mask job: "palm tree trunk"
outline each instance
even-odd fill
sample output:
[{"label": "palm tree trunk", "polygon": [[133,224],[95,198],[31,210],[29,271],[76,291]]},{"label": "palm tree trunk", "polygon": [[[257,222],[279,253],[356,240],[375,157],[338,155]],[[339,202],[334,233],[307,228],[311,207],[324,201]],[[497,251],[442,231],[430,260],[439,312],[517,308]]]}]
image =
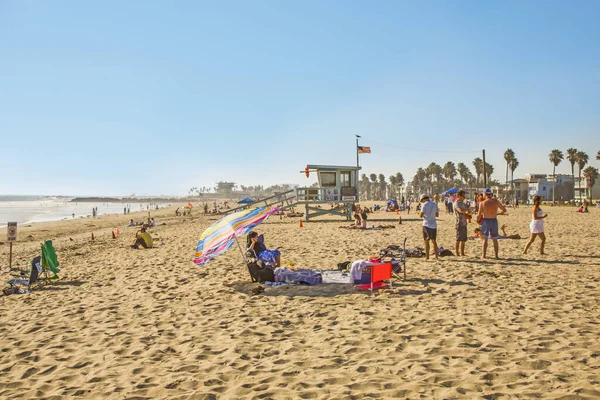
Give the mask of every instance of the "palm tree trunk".
[{"label": "palm tree trunk", "polygon": [[575,184],[574,179],[574,165],[572,165],[572,171],[573,187],[573,200],[575,197],[575,187],[574,182]]},{"label": "palm tree trunk", "polygon": [[581,168],[579,168],[579,184],[578,182],[579,190],[579,197],[580,203],[582,202],[581,189]]},{"label": "palm tree trunk", "polygon": [[555,197],[555,188],[556,184],[555,175],[555,165],[553,168],[553,180],[552,195],[552,199],[554,205]]}]

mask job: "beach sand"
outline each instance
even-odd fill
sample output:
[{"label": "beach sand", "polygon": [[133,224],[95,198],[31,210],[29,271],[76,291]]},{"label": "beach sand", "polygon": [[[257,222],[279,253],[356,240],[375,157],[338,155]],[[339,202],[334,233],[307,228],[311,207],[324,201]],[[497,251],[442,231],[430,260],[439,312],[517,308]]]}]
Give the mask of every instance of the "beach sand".
[{"label": "beach sand", "polygon": [[[348,285],[288,286],[269,288],[261,295],[250,294],[254,287],[235,247],[201,268],[191,263],[199,235],[218,217],[195,215],[176,218],[172,208],[151,213],[160,225],[152,230],[157,248],[146,250],[131,250],[136,228],[126,227],[129,218],[142,219],[146,213],[19,226],[19,241],[14,245],[15,264],[26,269],[44,239],[52,239],[61,263],[61,280],[29,294],[2,296],[0,307],[0,398],[70,398],[135,399],[152,398],[186,399],[389,398],[496,398],[500,397],[600,399],[600,282],[599,213],[595,208],[588,215],[577,214],[574,208],[546,208],[547,256],[539,256],[535,243],[527,256],[521,255],[526,239],[500,241],[500,260],[480,261],[480,241],[467,242],[467,257],[446,257],[438,261],[408,259],[408,280],[396,279],[392,289],[382,289],[371,296]],[[335,269],[338,262],[368,257],[408,236],[407,247],[422,246],[421,222],[412,211],[396,229],[365,231],[338,229],[348,223],[337,216],[299,226],[299,218],[272,217],[258,228],[269,248],[281,246],[282,262],[291,261],[296,267]],[[523,206],[500,218],[510,232],[527,237],[531,210]],[[442,212],[438,221],[439,244],[454,250],[454,217]],[[370,216],[369,224],[395,224],[397,215],[378,211]],[[0,246],[1,265],[8,265],[8,243]],[[113,241],[110,231],[118,226],[122,233]],[[0,275],[5,282],[10,276],[4,268]]]}]

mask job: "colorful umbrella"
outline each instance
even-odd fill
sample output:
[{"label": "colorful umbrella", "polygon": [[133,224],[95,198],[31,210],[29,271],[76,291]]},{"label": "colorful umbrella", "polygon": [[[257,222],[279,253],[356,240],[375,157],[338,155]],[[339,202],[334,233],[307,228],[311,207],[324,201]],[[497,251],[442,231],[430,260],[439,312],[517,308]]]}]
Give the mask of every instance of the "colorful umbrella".
[{"label": "colorful umbrella", "polygon": [[213,258],[228,250],[237,239],[238,236],[245,235],[258,225],[264,221],[272,214],[278,212],[278,207],[260,207],[238,212],[225,217],[212,225],[203,232],[198,243],[195,254],[194,263],[199,265],[203,265],[207,263]]}]

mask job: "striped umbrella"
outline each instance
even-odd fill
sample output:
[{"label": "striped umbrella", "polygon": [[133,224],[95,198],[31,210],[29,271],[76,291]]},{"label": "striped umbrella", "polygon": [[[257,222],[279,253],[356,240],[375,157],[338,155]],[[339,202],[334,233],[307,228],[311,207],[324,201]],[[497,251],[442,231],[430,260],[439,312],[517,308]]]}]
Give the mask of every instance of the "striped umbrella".
[{"label": "striped umbrella", "polygon": [[[241,211],[225,217],[212,225],[203,232],[198,243],[195,254],[194,263],[199,265],[203,265],[207,263],[213,258],[228,250],[237,241],[237,237],[246,234],[269,217],[269,216],[278,211],[278,207],[259,207]],[[242,250],[238,243],[238,247]]]}]

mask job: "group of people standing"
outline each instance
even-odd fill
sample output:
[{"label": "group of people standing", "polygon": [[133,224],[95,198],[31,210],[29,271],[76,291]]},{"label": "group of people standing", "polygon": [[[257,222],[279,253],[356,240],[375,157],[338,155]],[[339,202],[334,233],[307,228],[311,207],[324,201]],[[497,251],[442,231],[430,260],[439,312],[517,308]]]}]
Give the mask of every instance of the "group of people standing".
[{"label": "group of people standing", "polygon": [[[482,241],[482,259],[487,258],[488,240],[492,239],[495,257],[498,258],[499,247],[497,242],[500,237],[497,216],[508,213],[505,206],[495,198],[491,189],[486,188],[483,193],[482,198],[478,198],[476,203],[477,223],[481,225],[481,232],[479,236]],[[420,198],[422,205],[419,215],[423,220],[423,234],[426,256],[429,260],[430,250],[430,241],[433,248],[434,257],[438,259],[437,232],[437,225],[436,218],[440,216],[437,204],[428,195],[424,195]],[[467,193],[463,190],[459,190],[451,207],[456,217],[456,232],[455,251],[457,256],[465,256],[465,244],[468,239],[467,225],[471,218],[471,209],[465,201]],[[544,231],[544,220],[547,216],[540,207],[541,201],[540,196],[535,196],[530,227],[531,235],[522,254],[526,254],[529,248],[536,238],[540,237],[540,253],[545,255],[544,248],[546,239]],[[451,208],[447,206],[447,210]]]}]

